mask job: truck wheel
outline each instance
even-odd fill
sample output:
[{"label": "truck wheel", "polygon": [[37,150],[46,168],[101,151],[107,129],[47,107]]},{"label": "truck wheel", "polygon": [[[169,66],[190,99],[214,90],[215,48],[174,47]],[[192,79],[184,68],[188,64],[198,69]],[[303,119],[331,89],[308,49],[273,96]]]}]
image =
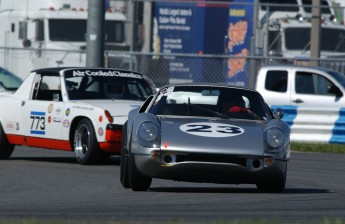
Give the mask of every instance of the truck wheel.
[{"label": "truck wheel", "polygon": [[120,163],[120,181],[123,187],[126,188],[130,188],[129,181],[129,177],[128,158],[128,151],[125,147],[127,140],[127,123],[126,121],[123,127],[122,142],[121,152]]},{"label": "truck wheel", "polygon": [[129,168],[130,166],[129,173],[129,179],[130,185],[133,191],[147,191],[149,188],[151,184],[152,180],[152,178],[142,175],[137,168],[135,162],[134,155],[131,156],[129,153]]},{"label": "truck wheel", "polygon": [[14,145],[13,145],[9,143],[7,138],[5,134],[1,125],[0,123],[0,159],[8,159],[11,155],[14,149]]},{"label": "truck wheel", "polygon": [[78,162],[83,165],[94,164],[100,162],[103,158],[104,160],[104,153],[100,150],[94,130],[93,126],[90,120],[88,119],[83,119],[81,120],[80,120],[75,130],[73,144],[73,148]]},{"label": "truck wheel", "polygon": [[267,183],[260,183],[256,184],[257,187],[260,192],[273,193],[277,193],[281,192],[285,189],[286,181],[287,170],[287,166],[286,165],[284,174],[276,181]]}]

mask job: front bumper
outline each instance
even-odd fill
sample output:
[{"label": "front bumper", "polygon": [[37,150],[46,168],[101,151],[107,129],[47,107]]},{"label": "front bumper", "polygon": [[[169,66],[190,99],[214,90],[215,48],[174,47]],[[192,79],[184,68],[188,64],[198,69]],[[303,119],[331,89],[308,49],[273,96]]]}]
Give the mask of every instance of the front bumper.
[{"label": "front bumper", "polygon": [[[224,155],[219,158],[213,155],[194,155],[192,156],[188,155],[180,156],[165,154],[156,155],[151,153],[151,155],[135,154],[134,159],[138,169],[143,174],[150,177],[155,178],[167,179],[179,181],[213,183],[236,184],[245,184],[243,183],[253,184],[271,182],[278,180],[285,175],[287,162],[286,160],[273,159],[272,157],[242,156],[236,156]],[[210,156],[210,159],[204,159],[205,156]]]},{"label": "front bumper", "polygon": [[102,142],[98,145],[100,145],[100,149],[105,152],[113,154],[119,154],[121,150],[122,138],[122,131],[123,127],[122,125],[114,124],[109,124],[106,126],[105,141],[106,142]]}]

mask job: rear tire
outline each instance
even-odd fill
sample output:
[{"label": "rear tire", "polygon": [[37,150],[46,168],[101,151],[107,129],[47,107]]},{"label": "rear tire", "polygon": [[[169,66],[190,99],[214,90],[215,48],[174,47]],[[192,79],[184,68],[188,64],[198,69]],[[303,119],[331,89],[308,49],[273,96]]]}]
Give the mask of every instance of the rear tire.
[{"label": "rear tire", "polygon": [[123,136],[122,140],[120,166],[120,181],[123,187],[126,188],[130,188],[129,180],[129,176],[128,157],[128,151],[125,147],[125,146],[127,142],[127,123],[126,121],[123,127],[123,132],[122,136]]},{"label": "rear tire", "polygon": [[0,125],[0,158],[1,160],[8,159],[11,155],[14,149],[14,145],[13,145],[9,143],[6,135],[5,134],[1,124]]},{"label": "rear tire", "polygon": [[126,150],[122,148],[121,151],[120,168],[120,181],[123,187],[125,188],[129,188],[131,187],[129,183],[129,175],[128,158],[128,154],[127,150]]},{"label": "rear tire", "polygon": [[80,120],[75,130],[73,142],[73,147],[78,163],[82,164],[83,165],[95,164],[100,162],[104,160],[105,158],[105,153],[100,150],[92,123],[89,119],[84,119]]},{"label": "rear tire", "polygon": [[145,176],[139,172],[139,171],[136,166],[135,161],[134,155],[130,155],[129,153],[129,168],[130,166],[129,173],[129,179],[130,185],[133,191],[147,191],[149,188],[151,184],[152,180],[152,178]]}]

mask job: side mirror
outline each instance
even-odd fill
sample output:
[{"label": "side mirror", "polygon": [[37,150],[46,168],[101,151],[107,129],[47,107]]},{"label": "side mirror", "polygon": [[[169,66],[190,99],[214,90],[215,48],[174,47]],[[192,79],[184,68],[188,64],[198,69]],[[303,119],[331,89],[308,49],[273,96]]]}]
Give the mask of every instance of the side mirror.
[{"label": "side mirror", "polygon": [[23,42],[23,46],[26,48],[31,47],[31,41],[28,39],[24,39]]},{"label": "side mirror", "polygon": [[285,114],[283,110],[279,108],[275,110],[274,109],[273,114],[275,119],[277,119],[281,120],[283,118]]},{"label": "side mirror", "polygon": [[336,95],[338,97],[342,97],[343,95],[343,94],[340,89],[336,86],[335,85],[332,85],[328,86],[328,93],[332,93]]}]

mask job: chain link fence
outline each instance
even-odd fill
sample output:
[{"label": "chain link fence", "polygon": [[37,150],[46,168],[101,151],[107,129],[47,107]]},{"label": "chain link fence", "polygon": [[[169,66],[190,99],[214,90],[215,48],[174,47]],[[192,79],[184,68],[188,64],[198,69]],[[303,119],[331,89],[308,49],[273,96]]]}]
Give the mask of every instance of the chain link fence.
[{"label": "chain link fence", "polygon": [[[140,0],[120,1],[110,1],[108,10],[116,11],[126,17],[122,24],[107,23],[105,47],[105,63],[104,67],[126,69],[138,71],[149,77],[159,86],[169,83],[190,82],[225,83],[233,85],[253,88],[255,84],[256,73],[260,66],[267,64],[300,64],[309,66],[311,61],[316,61],[319,65],[333,69],[345,74],[345,26],[341,24],[344,9],[338,5],[333,5],[332,11],[323,10],[319,32],[321,38],[318,47],[320,51],[320,57],[314,59],[310,58],[311,40],[311,6],[303,6],[310,9],[302,13],[296,4],[292,0],[287,1],[283,4],[279,1],[262,0],[255,4],[253,0],[231,1],[148,1]],[[86,30],[86,26],[80,23],[76,27],[72,27],[77,17],[72,18],[61,16],[62,23],[61,30],[50,32],[53,26],[44,19],[35,18],[29,21],[23,20],[11,20],[7,26],[0,45],[0,66],[24,78],[30,70],[46,67],[85,66],[86,60],[86,42],[74,39],[84,37]],[[27,30],[20,30],[27,21]],[[61,39],[52,39],[53,33]],[[115,45],[110,43],[110,38],[114,38]],[[123,32],[123,36],[116,36],[119,32]],[[45,12],[51,16],[53,12]],[[59,24],[56,20],[55,25]]]}]

